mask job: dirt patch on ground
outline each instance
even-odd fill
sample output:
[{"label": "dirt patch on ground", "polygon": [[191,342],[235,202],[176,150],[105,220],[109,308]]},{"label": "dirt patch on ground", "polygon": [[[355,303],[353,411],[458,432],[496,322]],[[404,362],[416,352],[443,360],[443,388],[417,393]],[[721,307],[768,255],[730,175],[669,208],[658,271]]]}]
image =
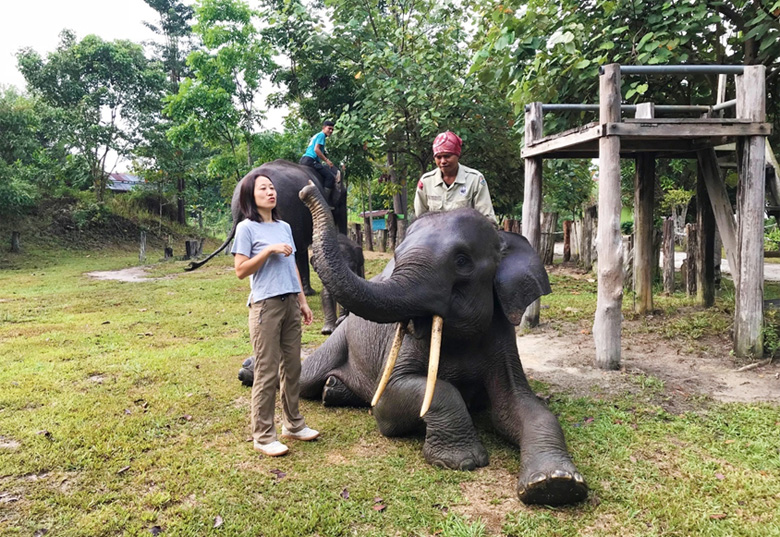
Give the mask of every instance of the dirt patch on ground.
[{"label": "dirt patch on ground", "polygon": [[125,282],[134,282],[153,281],[161,278],[153,278],[148,276],[148,274],[143,267],[133,267],[124,269],[109,271],[96,271],[86,273],[86,276],[94,279],[103,280],[113,280]]},{"label": "dirt patch on ground", "polygon": [[606,398],[639,391],[651,383],[657,392],[657,403],[670,412],[684,412],[703,397],[725,402],[780,402],[780,360],[742,373],[731,354],[728,334],[699,342],[695,349],[682,342],[666,339],[659,335],[637,333],[630,329],[632,321],[625,321],[622,338],[621,369],[616,371],[604,371],[595,366],[595,345],[589,329],[574,325],[563,327],[544,324],[527,334],[518,336],[517,341],[521,360],[528,376],[551,385],[553,390],[559,390],[575,396]]}]

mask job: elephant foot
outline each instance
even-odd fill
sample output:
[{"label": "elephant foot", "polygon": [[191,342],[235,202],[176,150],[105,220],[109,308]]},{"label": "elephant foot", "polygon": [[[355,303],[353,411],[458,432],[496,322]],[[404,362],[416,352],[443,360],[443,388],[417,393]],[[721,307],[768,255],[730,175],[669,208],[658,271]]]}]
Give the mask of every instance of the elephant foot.
[{"label": "elephant foot", "polygon": [[427,438],[423,450],[423,454],[426,460],[432,465],[436,467],[467,471],[475,470],[476,468],[487,466],[489,459],[488,453],[482,444],[477,440],[467,445],[449,446],[441,446]]},{"label": "elephant foot", "polygon": [[238,378],[244,386],[251,387],[253,386],[254,376],[254,356],[251,356],[242,363],[242,367],[238,373]]},{"label": "elephant foot", "polygon": [[335,328],[332,324],[325,324],[321,330],[322,335],[331,335]]},{"label": "elephant foot", "polygon": [[324,406],[329,407],[340,407],[344,406],[359,407],[364,407],[369,405],[353,393],[341,380],[332,375],[327,378],[322,394],[322,401]]},{"label": "elephant foot", "polygon": [[577,503],[585,499],[588,493],[588,488],[582,475],[569,462],[567,469],[558,469],[547,472],[540,471],[529,474],[524,472],[518,481],[517,490],[519,499],[524,503],[529,505],[534,504],[554,506]]},{"label": "elephant foot", "polygon": [[316,291],[309,285],[304,285],[303,287],[303,291],[305,296],[312,296],[316,295]]}]

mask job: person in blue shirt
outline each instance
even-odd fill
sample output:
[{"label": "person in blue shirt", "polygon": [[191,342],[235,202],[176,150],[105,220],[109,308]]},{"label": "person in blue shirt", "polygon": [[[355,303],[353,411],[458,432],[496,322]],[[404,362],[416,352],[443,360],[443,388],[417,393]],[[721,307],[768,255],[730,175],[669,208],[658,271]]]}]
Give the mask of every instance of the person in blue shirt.
[{"label": "person in blue shirt", "polygon": [[[325,147],[326,138],[332,134],[334,129],[334,121],[324,121],[322,131],[313,136],[304,154],[300,159],[299,163],[313,168],[320,178],[324,191],[325,198],[331,206],[332,204],[331,196],[336,180],[336,176],[333,170],[334,166],[328,157]],[[324,162],[328,166],[323,165]]]},{"label": "person in blue shirt", "polygon": [[235,272],[240,280],[250,276],[249,315],[249,331],[255,357],[250,409],[254,449],[268,456],[279,456],[288,453],[288,447],[278,440],[274,423],[274,414],[276,391],[279,385],[282,413],[282,438],[306,441],[313,440],[319,436],[319,432],[307,426],[299,409],[301,362],[301,317],[308,326],[312,321],[312,312],[304,295],[294,256],[295,247],[290,226],[279,219],[276,210],[277,194],[270,177],[250,173],[240,181],[239,203],[244,219],[238,224],[233,248]]}]

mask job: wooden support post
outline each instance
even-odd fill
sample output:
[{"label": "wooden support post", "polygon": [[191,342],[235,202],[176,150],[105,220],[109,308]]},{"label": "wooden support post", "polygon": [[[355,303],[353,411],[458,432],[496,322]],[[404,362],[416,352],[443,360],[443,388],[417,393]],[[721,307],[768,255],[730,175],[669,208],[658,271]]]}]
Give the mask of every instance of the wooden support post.
[{"label": "wooden support post", "polygon": [[[537,157],[525,158],[525,172],[524,199],[522,213],[522,232],[536,252],[541,255],[540,249],[541,231],[540,223],[542,204],[542,157]],[[542,103],[535,102],[530,104],[525,114],[525,145],[543,136],[543,120]],[[521,322],[521,327],[528,328],[539,325],[540,300],[537,300],[527,307]]]},{"label": "wooden support post", "polygon": [[[623,285],[622,240],[620,229],[621,200],[620,151],[620,136],[602,136],[599,140],[599,201],[597,250],[598,248],[598,291],[597,306],[593,328],[593,332],[596,350],[596,363],[599,368],[607,370],[619,369],[620,364]],[[610,64],[603,67],[603,73],[599,78],[599,122],[602,124],[620,122],[621,88],[621,77],[619,64]]]},{"label": "wooden support post", "polygon": [[739,279],[737,255],[737,235],[733,209],[726,190],[725,184],[721,176],[714,148],[708,148],[697,152],[698,165],[709,197],[720,237],[726,251],[728,262],[736,288]]},{"label": "wooden support post", "polygon": [[139,263],[143,264],[146,259],[146,231],[140,231],[139,257]]},{"label": "wooden support post", "polygon": [[[738,210],[739,219],[737,232],[739,284],[736,288],[734,333],[735,353],[738,357],[759,357],[763,355],[763,231],[763,220],[765,200],[765,139],[762,135],[745,138],[739,158],[740,164],[740,191]],[[765,93],[765,65],[745,66],[743,75],[737,77],[737,118],[760,122],[766,121]]]},{"label": "wooden support post", "polygon": [[714,256],[716,229],[716,225],[711,203],[708,195],[701,167],[698,165],[698,172],[696,196],[697,214],[697,224],[699,240],[699,246],[696,266],[697,302],[704,307],[713,307],[715,298],[715,269]]},{"label": "wooden support post", "polygon": [[687,298],[696,294],[696,278],[698,262],[697,258],[699,247],[698,234],[696,224],[687,224],[685,229],[686,231],[686,269],[684,272],[684,285]]},{"label": "wooden support post", "polygon": [[387,240],[388,234],[386,229],[378,230],[377,236],[377,241],[378,251],[383,253],[386,252],[387,246]]},{"label": "wooden support post", "polygon": [[[652,281],[653,273],[653,220],[655,177],[655,153],[639,153],[636,159],[634,212],[634,247],[633,266],[635,299],[634,308],[636,313],[647,314],[653,311]],[[654,118],[654,103],[642,103],[637,106],[636,118]]]},{"label": "wooden support post", "polygon": [[563,262],[569,262],[571,259],[571,240],[572,220],[564,220],[563,225]]},{"label": "wooden support post", "polygon": [[663,235],[663,283],[664,293],[671,296],[674,292],[674,275],[675,271],[674,258],[675,251],[674,249],[675,229],[673,217],[667,217],[664,222]]}]

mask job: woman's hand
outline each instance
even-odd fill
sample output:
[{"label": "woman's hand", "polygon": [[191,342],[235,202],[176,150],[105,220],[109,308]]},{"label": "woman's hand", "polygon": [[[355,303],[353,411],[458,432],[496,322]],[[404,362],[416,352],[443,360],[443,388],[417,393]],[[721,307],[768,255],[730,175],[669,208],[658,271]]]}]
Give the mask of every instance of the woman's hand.
[{"label": "woman's hand", "polygon": [[303,297],[304,297],[302,301],[299,299],[299,303],[300,309],[304,324],[309,325],[313,322],[313,313],[305,299],[303,293],[299,293],[299,297]]},{"label": "woman's hand", "polygon": [[293,250],[291,245],[284,243],[276,243],[278,244],[269,245],[266,249],[271,253],[281,254],[286,257],[292,254]]}]

